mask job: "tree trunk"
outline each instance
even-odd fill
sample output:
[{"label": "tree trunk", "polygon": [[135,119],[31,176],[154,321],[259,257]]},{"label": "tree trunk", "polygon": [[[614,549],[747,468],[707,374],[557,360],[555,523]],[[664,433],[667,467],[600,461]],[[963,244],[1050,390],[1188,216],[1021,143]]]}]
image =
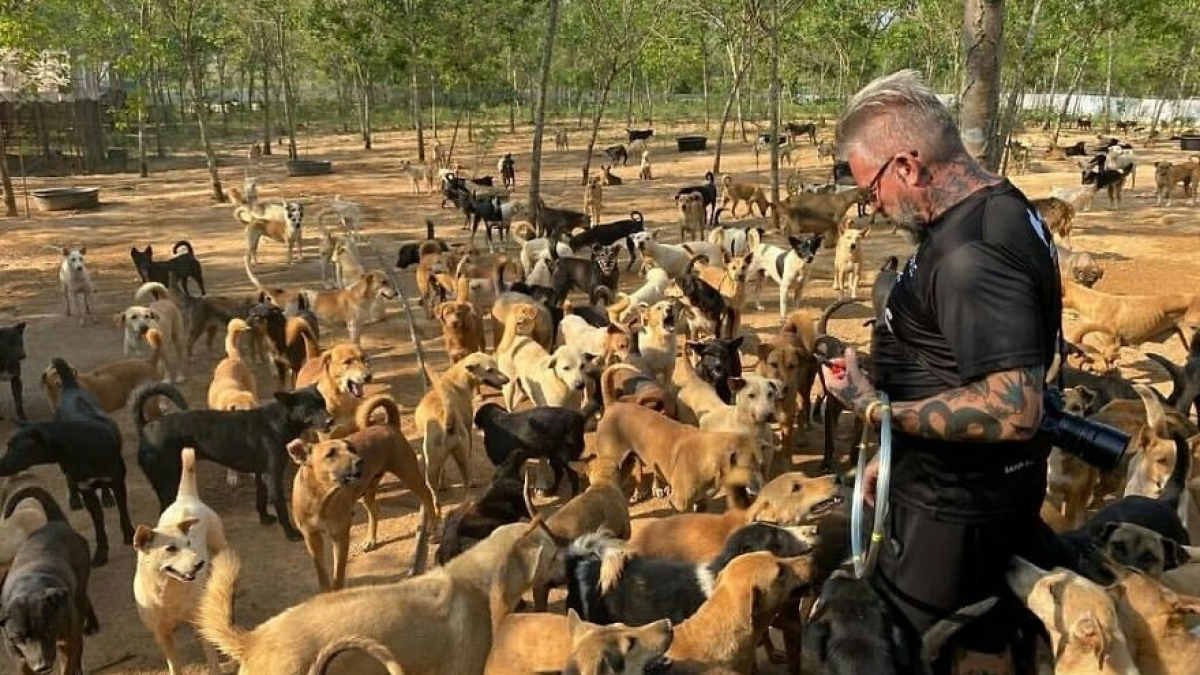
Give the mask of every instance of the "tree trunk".
[{"label": "tree trunk", "polygon": [[721,120],[718,128],[715,152],[712,171],[713,175],[719,175],[725,131],[731,115],[733,104],[745,73],[745,68],[734,70],[734,79],[725,104]]},{"label": "tree trunk", "polygon": [[202,99],[202,76],[200,68],[196,61],[196,57],[186,45],[183,54],[191,80],[193,95],[193,104],[195,108],[199,135],[205,155],[214,202],[225,203],[227,199],[223,191],[218,170],[217,159],[210,140],[207,127],[208,109]]},{"label": "tree trunk", "polygon": [[431,95],[431,125],[434,138],[439,138],[438,112],[437,97],[437,83],[436,78],[431,77],[430,85]]},{"label": "tree trunk", "polygon": [[226,67],[226,60],[222,51],[218,50],[216,58],[216,64],[218,88],[218,94],[216,99],[221,120],[222,134],[228,133],[228,116],[225,109]]},{"label": "tree trunk", "polygon": [[646,106],[645,117],[646,123],[652,126],[654,114],[653,103],[652,90],[649,76],[643,73],[643,83],[645,88],[646,100]]},{"label": "tree trunk", "polygon": [[628,91],[627,102],[627,111],[626,116],[628,128],[633,128],[634,124],[634,109],[635,89],[635,69],[630,66],[629,73]]},{"label": "tree trunk", "polygon": [[1114,31],[1110,28],[1107,35],[1107,53],[1106,76],[1104,106],[1104,133],[1110,133],[1112,128],[1112,111],[1111,102],[1114,56]]},{"label": "tree trunk", "polygon": [[339,122],[342,128],[342,133],[349,133],[349,124],[346,113],[346,93],[347,85],[345,81],[345,69],[344,64],[338,66],[336,77],[337,114]]},{"label": "tree trunk", "polygon": [[[1035,0],[1031,12],[1030,19],[1021,55],[1017,62],[1004,112],[1000,125],[1000,133],[998,141],[1002,150],[1007,148],[1015,123],[1015,119],[1019,112],[1020,104],[1024,97],[1025,83],[1025,65],[1031,58],[1031,53],[1036,37],[1041,8],[1044,0]],[[1007,168],[1007,152],[1004,152],[1005,160],[1005,165]]]},{"label": "tree trunk", "polygon": [[545,36],[538,86],[534,106],[534,125],[531,162],[530,167],[528,201],[534,215],[534,221],[540,225],[540,185],[542,154],[544,135],[546,96],[549,84],[553,52],[558,23],[559,0],[549,0],[549,14]]},{"label": "tree trunk", "polygon": [[706,30],[706,26],[702,21],[699,33],[700,37],[702,76],[704,111],[704,131],[709,131],[710,127],[710,77],[709,73],[707,47],[705,39]]},{"label": "tree trunk", "polygon": [[411,78],[413,106],[413,112],[416,135],[416,140],[418,148],[418,162],[426,162],[424,131],[420,100],[419,79],[420,76],[416,58],[417,54],[417,50],[415,41],[411,47],[413,58],[412,71]]},{"label": "tree trunk", "polygon": [[262,107],[263,111],[263,130],[262,155],[267,156],[272,154],[271,102],[270,69],[270,60],[265,29],[260,23],[259,27],[262,63],[263,97]]},{"label": "tree trunk", "polygon": [[0,188],[3,192],[3,198],[6,217],[16,217],[19,215],[15,196],[15,192],[8,169],[7,162],[7,148],[5,134],[6,132],[1,119],[0,122]]},{"label": "tree trunk", "polygon": [[294,109],[293,93],[291,85],[290,70],[287,58],[287,40],[285,34],[284,17],[282,11],[277,17],[277,30],[279,42],[280,64],[281,79],[283,87],[283,99],[286,127],[288,138],[288,158],[294,160],[298,158],[295,134]]},{"label": "tree trunk", "polygon": [[[770,168],[770,182],[771,204],[780,204],[779,185],[779,160],[780,94],[781,82],[779,70],[779,23],[778,0],[773,0],[772,5],[773,15],[770,33],[770,79],[769,102],[771,143]],[[779,209],[772,208],[771,213],[771,224],[775,229],[779,230]]]},{"label": "tree trunk", "polygon": [[966,0],[964,8],[964,26],[963,43],[966,65],[966,78],[960,100],[960,126],[965,145],[971,155],[982,159],[988,169],[994,171],[998,169],[1001,153],[996,132],[1003,44],[1004,0]]},{"label": "tree trunk", "polygon": [[1054,100],[1057,94],[1057,87],[1063,51],[1061,48],[1055,51],[1055,59],[1049,89],[1049,97],[1046,107],[1046,115],[1043,128],[1048,131],[1053,120]]},{"label": "tree trunk", "polygon": [[513,55],[511,46],[508,51],[509,68],[511,73],[512,81],[512,87],[509,98],[509,134],[515,134],[515,123],[518,93],[518,86],[517,71],[513,63]]},{"label": "tree trunk", "polygon": [[[1061,130],[1062,124],[1070,105],[1072,97],[1079,87],[1083,74],[1091,54],[1085,51],[1082,60],[1078,66],[1070,87],[1067,92],[1062,105],[1055,125],[1051,143],[1053,145],[1057,145]],[[1089,43],[1090,39],[1084,42]]]},{"label": "tree trunk", "polygon": [[603,81],[599,101],[594,112],[591,131],[585,156],[585,163],[582,170],[582,184],[586,185],[590,170],[590,166],[599,128],[610,91],[612,83],[618,73],[618,65],[613,63]]}]

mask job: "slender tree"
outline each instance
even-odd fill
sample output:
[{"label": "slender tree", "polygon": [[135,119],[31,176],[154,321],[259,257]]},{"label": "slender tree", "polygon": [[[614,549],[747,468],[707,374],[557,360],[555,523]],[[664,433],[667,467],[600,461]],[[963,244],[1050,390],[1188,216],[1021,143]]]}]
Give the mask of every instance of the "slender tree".
[{"label": "slender tree", "polygon": [[534,127],[531,162],[528,182],[529,186],[528,197],[530,207],[533,211],[535,222],[540,223],[541,200],[540,195],[540,183],[547,94],[549,86],[554,47],[559,24],[559,0],[549,0],[548,13],[542,51],[542,58],[534,107]]}]

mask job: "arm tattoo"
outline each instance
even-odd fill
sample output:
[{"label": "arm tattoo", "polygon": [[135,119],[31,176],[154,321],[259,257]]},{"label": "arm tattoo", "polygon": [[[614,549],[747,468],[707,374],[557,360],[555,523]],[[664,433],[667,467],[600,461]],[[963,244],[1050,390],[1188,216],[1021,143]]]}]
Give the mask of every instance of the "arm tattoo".
[{"label": "arm tattoo", "polygon": [[1027,440],[1036,432],[1041,414],[1044,369],[1035,367],[1004,371],[991,374],[983,379],[924,400],[893,404],[894,424],[906,433],[924,438],[953,441],[993,442]]}]

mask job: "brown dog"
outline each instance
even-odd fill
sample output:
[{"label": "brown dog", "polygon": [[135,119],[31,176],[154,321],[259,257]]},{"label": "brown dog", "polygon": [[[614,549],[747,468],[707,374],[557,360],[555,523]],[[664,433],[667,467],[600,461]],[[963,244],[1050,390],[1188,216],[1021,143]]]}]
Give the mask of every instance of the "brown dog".
[{"label": "brown dog", "polygon": [[215,410],[250,410],[258,406],[257,385],[253,373],[241,357],[238,348],[238,340],[241,335],[251,330],[249,325],[242,319],[233,319],[228,323],[225,347],[227,356],[214,369],[213,379],[208,390],[208,408]]},{"label": "brown dog", "polygon": [[[161,338],[157,330],[153,329],[147,333],[146,339],[151,345],[151,356],[146,359],[124,359],[105,364],[85,373],[76,373],[81,387],[94,395],[106,412],[112,413],[125,407],[131,393],[144,383],[158,379],[157,359],[161,349]],[[51,365],[42,373],[41,382],[52,405],[56,408],[61,394],[62,385],[59,376]]]},{"label": "brown dog", "polygon": [[850,205],[864,203],[868,196],[866,190],[850,190],[839,193],[798,193],[789,197],[776,205],[780,212],[785,230],[790,236],[796,236],[802,233],[814,234],[825,233],[822,245],[826,248],[834,248],[837,240],[837,227]]},{"label": "brown dog", "polygon": [[1139,572],[1131,571],[1108,591],[1115,603],[1121,626],[1139,672],[1149,675],[1189,675],[1196,672],[1196,664],[1200,662],[1200,638],[1188,631],[1188,623],[1200,610],[1200,599],[1178,595],[1150,577]]},{"label": "brown dog", "polygon": [[611,459],[621,466],[630,452],[636,455],[641,464],[652,471],[656,482],[663,479],[671,488],[669,502],[677,511],[686,512],[704,504],[711,495],[721,488],[728,490],[746,486],[755,491],[762,483],[762,463],[758,441],[754,436],[727,432],[706,431],[676,422],[655,411],[634,404],[617,402],[608,408],[597,427],[596,438],[597,457]]},{"label": "brown dog", "polygon": [[500,294],[492,308],[493,326],[493,336],[503,336],[496,339],[496,354],[502,353],[508,346],[504,338],[513,308],[526,307],[519,312],[521,318],[513,319],[524,326],[526,322],[532,321],[528,331],[519,330],[507,338],[509,342],[518,335],[528,335],[545,348],[552,349],[554,340],[553,324],[549,310],[544,306],[525,294],[508,291]]},{"label": "brown dog", "polygon": [[365,354],[359,346],[346,344],[338,344],[325,351],[317,358],[308,360],[295,377],[295,390],[314,384],[324,398],[327,410],[335,419],[335,425],[329,432],[318,434],[324,439],[339,438],[357,430],[355,416],[359,405],[365,394],[365,385],[372,381],[372,372]]},{"label": "brown dog", "polygon": [[531,673],[577,673],[581,675],[640,675],[661,670],[660,666],[669,665],[664,656],[672,641],[673,631],[669,621],[664,620],[638,627],[628,627],[623,624],[596,625],[581,621],[572,609],[566,615],[539,613],[512,614],[506,617],[497,634],[484,673],[488,675],[527,675]]},{"label": "brown dog", "polygon": [[1198,188],[1200,190],[1200,164],[1194,156],[1189,162],[1176,164],[1164,161],[1155,163],[1156,198],[1158,206],[1170,206],[1175,185],[1182,184],[1185,198],[1190,198],[1192,207],[1196,205]]},{"label": "brown dog", "polygon": [[685,241],[702,238],[704,234],[704,229],[706,222],[706,216],[703,196],[698,193],[693,192],[676,195],[675,199],[680,213],[681,223],[680,227],[681,241]]},{"label": "brown dog", "polygon": [[442,326],[442,333],[448,355],[453,362],[457,362],[471,353],[484,350],[486,346],[485,342],[483,321],[475,307],[469,300],[469,279],[462,277],[457,282],[458,295],[455,300],[442,303],[434,310],[434,315]]},{"label": "brown dog", "polygon": [[1072,248],[1071,239],[1072,223],[1076,213],[1075,207],[1070,203],[1062,199],[1051,197],[1032,200],[1032,203],[1052,233],[1058,237],[1068,248]]},{"label": "brown dog", "polygon": [[434,385],[422,398],[415,412],[415,426],[423,435],[421,450],[428,482],[436,490],[440,490],[446,459],[453,457],[466,488],[471,485],[468,456],[473,446],[472,426],[474,415],[472,403],[472,396],[483,383],[498,389],[509,382],[509,378],[500,372],[493,357],[480,351],[467,356],[453,365],[439,377],[429,376]]},{"label": "brown dog", "polygon": [[351,341],[358,346],[361,342],[361,327],[372,320],[375,303],[394,299],[398,296],[389,279],[383,272],[373,271],[365,274],[354,283],[345,289],[316,292],[313,296],[311,305],[314,312],[322,322],[345,323]]},{"label": "brown dog", "polygon": [[721,208],[729,207],[730,213],[733,217],[737,217],[736,211],[739,204],[745,203],[747,208],[747,215],[754,216],[754,205],[758,206],[761,215],[765,217],[770,204],[761,187],[751,184],[734,182],[733,177],[727,174],[722,178],[722,199]]},{"label": "brown dog", "polygon": [[618,401],[637,404],[659,412],[674,419],[676,415],[676,397],[650,374],[630,364],[618,363],[605,368],[600,377],[601,397],[605,408]]},{"label": "brown dog", "polygon": [[[399,406],[388,395],[376,395],[360,404],[356,417],[356,425],[360,430],[344,438],[311,445],[295,440],[287,449],[299,468],[293,481],[292,510],[294,522],[303,535],[309,555],[313,559],[321,589],[325,591],[344,588],[350,532],[355,502],[362,501],[368,516],[367,537],[362,546],[363,551],[373,550],[376,545],[378,515],[376,492],[385,473],[390,473],[401,481],[421,502],[422,515],[417,548],[412,569],[414,575],[423,572],[429,530],[439,518],[438,506],[411,447],[401,431]],[[377,408],[387,414],[387,424],[371,426],[370,417]],[[327,566],[325,552],[325,537],[332,542],[332,576]]]},{"label": "brown dog", "polygon": [[585,187],[583,203],[583,211],[590,219],[592,228],[599,225],[601,217],[603,194],[603,182],[601,177],[597,176],[589,179]]},{"label": "brown dog", "polygon": [[1063,308],[1075,310],[1079,314],[1083,327],[1094,324],[1116,336],[1126,345],[1138,345],[1147,341],[1161,341],[1167,339],[1171,333],[1178,333],[1181,340],[1187,347],[1187,336],[1183,333],[1191,324],[1200,323],[1200,303],[1196,295],[1181,293],[1141,296],[1113,295],[1094,290],[1067,280],[1063,280]]},{"label": "brown dog", "polygon": [[817,371],[817,363],[811,352],[810,343],[797,331],[803,326],[809,326],[810,332],[817,318],[810,309],[800,309],[789,316],[780,332],[768,342],[761,343],[757,351],[759,360],[755,369],[759,375],[779,381],[784,385],[781,394],[783,417],[781,425],[783,449],[788,452],[798,446],[797,426],[808,429],[811,412],[811,394]]}]

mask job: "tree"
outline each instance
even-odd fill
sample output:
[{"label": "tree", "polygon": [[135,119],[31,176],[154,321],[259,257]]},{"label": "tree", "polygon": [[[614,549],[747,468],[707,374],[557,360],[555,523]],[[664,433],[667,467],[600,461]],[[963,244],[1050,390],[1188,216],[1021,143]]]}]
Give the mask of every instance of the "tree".
[{"label": "tree", "polygon": [[965,68],[965,80],[962,88],[959,124],[967,150],[974,156],[982,158],[986,166],[992,170],[998,169],[1002,151],[996,135],[1003,44],[1005,7],[1004,0],[967,0],[964,4],[963,41]]},{"label": "tree", "polygon": [[534,130],[528,194],[529,204],[534,214],[534,220],[540,224],[540,215],[541,207],[540,188],[541,166],[545,120],[545,109],[555,42],[559,19],[559,0],[549,0],[548,15],[542,51],[542,59],[534,108]]}]

